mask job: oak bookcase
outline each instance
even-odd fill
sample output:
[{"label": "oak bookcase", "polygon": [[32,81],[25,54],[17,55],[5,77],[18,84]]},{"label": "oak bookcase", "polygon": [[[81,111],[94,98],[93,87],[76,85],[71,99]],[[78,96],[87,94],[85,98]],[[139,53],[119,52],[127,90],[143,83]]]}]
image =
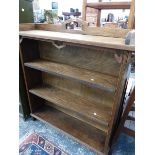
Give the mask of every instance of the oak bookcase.
[{"label": "oak bookcase", "polygon": [[20,31],[20,56],[24,73],[25,81],[31,112],[31,116],[45,122],[50,124],[94,150],[101,154],[106,154],[108,151],[109,143],[112,132],[116,122],[124,87],[125,81],[127,77],[128,69],[132,52],[134,52],[134,46],[126,45],[124,43],[123,38],[119,38],[107,37],[96,35],[69,33],[54,30],[47,31],[43,29],[44,25],[37,25],[33,24],[28,26],[21,26],[25,31]]}]

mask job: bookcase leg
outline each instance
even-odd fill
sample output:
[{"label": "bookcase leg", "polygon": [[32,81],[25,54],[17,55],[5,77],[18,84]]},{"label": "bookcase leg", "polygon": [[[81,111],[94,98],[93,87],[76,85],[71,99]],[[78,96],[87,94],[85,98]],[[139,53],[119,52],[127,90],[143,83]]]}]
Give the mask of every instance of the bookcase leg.
[{"label": "bookcase leg", "polygon": [[32,117],[32,120],[35,121],[36,121],[36,118]]}]

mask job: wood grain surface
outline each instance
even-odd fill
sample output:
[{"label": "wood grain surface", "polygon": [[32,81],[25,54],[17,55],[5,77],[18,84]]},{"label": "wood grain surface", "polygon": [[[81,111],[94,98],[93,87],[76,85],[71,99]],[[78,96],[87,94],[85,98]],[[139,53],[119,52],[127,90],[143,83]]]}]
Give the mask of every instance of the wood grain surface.
[{"label": "wood grain surface", "polygon": [[51,102],[46,101],[44,104],[59,110],[60,111],[61,111],[66,114],[79,120],[91,126],[95,127],[95,128],[100,130],[104,132],[105,136],[107,134],[108,130],[108,126],[102,124],[95,121],[95,122],[87,117],[83,116],[82,117],[79,113],[75,112],[72,110],[61,107]]},{"label": "wood grain surface", "polygon": [[19,24],[19,30],[21,31],[34,30],[35,30],[35,24],[33,23],[23,23]]},{"label": "wood grain surface", "polygon": [[135,27],[135,0],[132,0],[131,3],[130,12],[128,20],[128,28],[130,29],[134,29]]},{"label": "wood grain surface", "polygon": [[21,24],[19,25],[19,29],[20,31],[35,30],[42,30],[58,32],[70,33],[77,34],[91,35],[98,36],[110,37],[119,38],[124,38],[129,31],[131,31],[131,29],[127,28],[129,29],[124,29],[117,27],[118,28],[104,27],[96,27],[84,26],[86,27],[82,30],[66,29],[65,30],[63,24],[55,24],[39,23],[23,23],[25,24]]},{"label": "wood grain surface", "polygon": [[42,121],[47,122],[51,124],[57,128],[62,132],[64,133],[65,132],[68,136],[72,136],[72,137],[96,151],[99,152],[100,150],[100,153],[98,154],[104,153],[103,146],[105,138],[105,135],[99,130],[70,116],[60,111],[53,108],[48,107],[50,106],[45,106],[35,111],[37,112],[30,114],[34,117]]},{"label": "wood grain surface", "polygon": [[115,91],[116,81],[117,83],[117,78],[116,78],[112,76],[107,75],[83,69],[74,67],[68,65],[52,62],[44,60],[36,60],[32,62],[25,63],[25,66],[31,67],[32,68],[37,69],[41,71],[45,71],[45,72],[58,75],[63,76],[70,78],[77,79],[75,80],[79,80],[82,82],[89,83],[87,84],[93,85],[97,87],[105,89],[110,91],[113,92]]},{"label": "wood grain surface", "polygon": [[[124,52],[114,49],[89,47],[87,46],[80,46],[73,44],[67,44],[65,48],[60,49],[55,48],[51,42],[39,41],[38,43],[40,55],[40,57],[47,60],[65,64],[72,66],[98,72],[118,77],[119,73],[119,68],[120,70],[121,63],[118,63],[117,59],[115,57],[116,54],[120,55],[120,56],[125,53]],[[61,44],[63,43],[59,42],[57,43]]]},{"label": "wood grain surface", "polygon": [[64,108],[69,109],[80,114],[81,116],[85,116],[86,117],[89,119],[94,121],[94,123],[97,122],[101,124],[109,126],[108,125],[108,123],[111,118],[111,111],[112,109],[108,107],[101,104],[96,103],[88,100],[88,99],[80,97],[64,91],[65,90],[57,89],[59,88],[44,86],[44,85],[30,90],[28,91],[35,95],[36,95],[50,102],[54,103],[59,106]]},{"label": "wood grain surface", "polygon": [[35,30],[44,30],[48,31],[61,32],[77,34],[90,35],[98,36],[109,37],[120,38],[124,38],[129,31],[131,31],[131,29],[114,28],[108,27],[90,27],[88,26],[84,31],[80,30],[68,29],[64,30],[62,25],[46,24],[42,23],[39,23],[35,24]]},{"label": "wood grain surface", "polygon": [[42,72],[42,76],[43,84],[44,84],[48,85],[52,87],[53,86],[70,93],[75,95],[80,96],[89,100],[95,103],[97,103],[105,105],[111,108],[112,108],[114,101],[113,103],[114,94],[116,94],[105,90],[102,90],[98,88],[90,86],[86,84],[81,83],[80,81],[68,79],[60,76],[53,75],[46,73]]},{"label": "wood grain surface", "polygon": [[86,6],[89,7],[97,9],[130,9],[131,2],[96,2],[94,3],[87,3]]},{"label": "wood grain surface", "polygon": [[130,51],[134,51],[134,46],[132,45],[125,45],[124,40],[125,39],[119,38],[106,37],[98,36],[87,35],[75,34],[68,33],[56,32],[49,31],[37,30],[33,30],[29,31],[21,31],[19,32],[20,36],[26,37],[37,38],[49,39],[53,40],[57,40],[67,42],[77,43],[87,45],[92,45],[102,47],[118,49],[126,50]]}]

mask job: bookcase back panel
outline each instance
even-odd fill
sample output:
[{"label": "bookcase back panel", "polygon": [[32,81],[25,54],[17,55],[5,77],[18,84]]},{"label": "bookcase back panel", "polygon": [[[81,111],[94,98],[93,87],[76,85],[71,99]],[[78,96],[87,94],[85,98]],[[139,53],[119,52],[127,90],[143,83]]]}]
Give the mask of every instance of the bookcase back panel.
[{"label": "bookcase back panel", "polygon": [[79,81],[67,79],[62,77],[51,75],[46,73],[42,73],[43,83],[48,85],[56,87],[66,91],[70,93],[72,93],[91,100],[92,101],[106,105],[110,107],[112,107],[113,103],[114,92],[112,93],[107,91],[101,90],[97,88],[91,87],[87,85],[80,83]]},{"label": "bookcase back panel", "polygon": [[65,45],[67,46],[61,49],[58,49],[49,42],[39,41],[39,45],[40,57],[44,59],[66,64],[77,67],[95,71],[110,75],[117,76],[119,75],[119,70],[121,65],[122,64],[118,62],[115,57],[116,51],[119,56],[120,54],[121,56],[122,52],[114,49],[105,49],[107,48],[99,49],[95,49],[88,47],[84,47],[69,45]]},{"label": "bookcase back panel", "polygon": [[102,131],[102,135],[105,134],[107,134],[108,128],[106,125],[98,123],[99,122],[94,122],[93,120],[89,119],[88,118],[83,116],[78,113],[68,109],[58,106],[55,104],[51,102],[46,101],[44,104],[50,106],[48,107],[53,107],[66,114],[78,119],[79,120],[86,123],[87,124],[88,124],[94,127],[98,130],[98,129]]}]

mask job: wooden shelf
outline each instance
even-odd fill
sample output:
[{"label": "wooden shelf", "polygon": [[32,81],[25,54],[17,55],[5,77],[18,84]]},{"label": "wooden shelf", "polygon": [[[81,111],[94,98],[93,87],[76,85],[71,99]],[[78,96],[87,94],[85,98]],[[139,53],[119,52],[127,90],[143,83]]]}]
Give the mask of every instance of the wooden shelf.
[{"label": "wooden shelf", "polygon": [[116,84],[117,82],[117,78],[112,76],[106,75],[101,73],[95,72],[90,71],[85,69],[74,67],[68,65],[52,62],[44,60],[36,60],[32,62],[25,63],[25,66],[29,67],[42,71],[52,74],[54,74],[77,80],[78,80],[84,83],[95,86],[98,88],[100,88],[113,92],[115,91]]},{"label": "wooden shelf", "polygon": [[[99,103],[97,103],[90,101],[83,97],[78,96],[65,91],[57,88],[45,86],[42,86],[29,90],[29,92],[42,98],[59,106],[73,111],[77,113],[83,121],[85,120],[85,117],[91,121],[92,122],[91,125],[103,130],[103,131],[107,130],[104,127],[109,125],[109,123],[111,116],[111,108]],[[90,122],[88,123],[90,124]]]},{"label": "wooden shelf", "polygon": [[86,6],[89,7],[97,9],[130,9],[131,3],[132,2],[99,2],[95,3],[87,3]]},{"label": "wooden shelf", "polygon": [[49,106],[59,110],[60,111],[61,111],[66,114],[71,116],[72,117],[73,117],[79,120],[92,126],[95,127],[95,128],[100,130],[104,132],[105,135],[109,134],[108,133],[108,126],[104,125],[100,123],[96,122],[89,118],[84,116],[82,116],[78,113],[68,109],[60,107],[61,106],[57,106],[57,105],[47,101],[44,103]]},{"label": "wooden shelf", "polygon": [[103,146],[105,139],[103,132],[82,122],[60,111],[55,109],[47,106],[44,106],[34,113],[30,114],[34,117],[44,122],[51,124],[59,130],[64,133],[74,138],[81,143],[82,143],[94,150],[98,152],[99,151],[103,153]]}]

